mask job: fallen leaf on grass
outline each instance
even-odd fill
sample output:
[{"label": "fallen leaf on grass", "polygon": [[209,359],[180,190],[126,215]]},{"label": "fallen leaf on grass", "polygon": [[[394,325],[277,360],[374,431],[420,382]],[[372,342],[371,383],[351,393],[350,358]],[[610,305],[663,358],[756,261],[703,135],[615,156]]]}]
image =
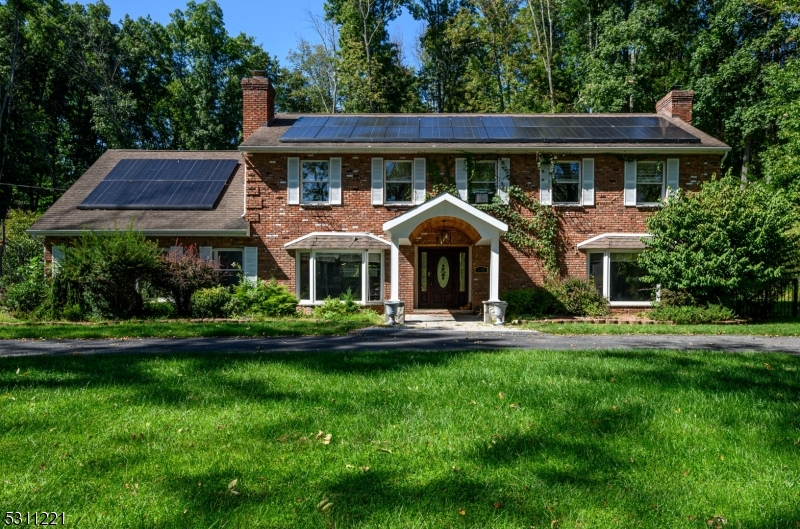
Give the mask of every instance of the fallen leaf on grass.
[{"label": "fallen leaf on grass", "polygon": [[391,449],[382,448],[378,448],[378,452],[379,451],[391,454],[392,453],[393,453]]},{"label": "fallen leaf on grass", "polygon": [[683,477],[684,476],[688,476],[690,472],[690,470],[688,469],[682,472]]},{"label": "fallen leaf on grass", "polygon": [[17,368],[16,373],[16,375],[19,375],[20,373],[20,368]]},{"label": "fallen leaf on grass", "polygon": [[499,393],[498,394],[498,395],[500,399],[504,399],[505,397],[503,393],[501,392]]},{"label": "fallen leaf on grass", "polygon": [[458,512],[461,516],[465,516],[466,515],[466,511],[463,509],[459,509]]},{"label": "fallen leaf on grass", "polygon": [[716,515],[706,521],[707,525],[713,529],[721,529],[727,524],[727,520],[721,516]]},{"label": "fallen leaf on grass", "polygon": [[499,509],[503,507],[503,504],[500,502],[495,502],[493,505],[493,506],[495,509]]},{"label": "fallen leaf on grass", "polygon": [[238,478],[236,478],[228,484],[228,492],[233,495],[237,495],[240,493],[239,492],[235,490],[235,489],[238,484]]},{"label": "fallen leaf on grass", "polygon": [[322,440],[322,444],[326,445],[330,444],[332,438],[332,434],[328,433]]},{"label": "fallen leaf on grass", "polygon": [[316,508],[321,512],[327,512],[333,505],[333,503],[326,497],[325,497],[317,504]]},{"label": "fallen leaf on grass", "polygon": [[370,469],[370,467],[368,466],[360,466],[359,469],[360,471],[365,473],[369,471]]},{"label": "fallen leaf on grass", "polygon": [[774,370],[774,367],[772,366],[768,363],[764,363],[765,368],[768,370]]}]

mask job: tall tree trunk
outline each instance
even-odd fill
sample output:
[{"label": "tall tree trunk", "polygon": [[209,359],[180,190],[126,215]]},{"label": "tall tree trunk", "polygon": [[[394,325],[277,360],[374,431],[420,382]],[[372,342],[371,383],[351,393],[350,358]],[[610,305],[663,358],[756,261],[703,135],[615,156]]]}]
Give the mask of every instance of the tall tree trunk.
[{"label": "tall tree trunk", "polygon": [[741,178],[742,182],[748,182],[748,168],[750,161],[751,157],[752,145],[752,134],[748,134],[745,138],[745,143],[743,156],[742,163],[741,174]]}]

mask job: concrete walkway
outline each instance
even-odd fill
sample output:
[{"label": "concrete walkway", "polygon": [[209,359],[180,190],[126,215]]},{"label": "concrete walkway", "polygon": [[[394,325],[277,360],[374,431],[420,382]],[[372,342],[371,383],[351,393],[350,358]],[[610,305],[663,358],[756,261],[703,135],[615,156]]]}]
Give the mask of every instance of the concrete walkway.
[{"label": "concrete walkway", "polygon": [[282,353],[299,351],[307,352],[403,350],[408,351],[467,351],[499,349],[577,350],[584,349],[651,349],[696,350],[739,352],[780,352],[800,355],[800,338],[784,337],[646,335],[583,335],[567,336],[551,335],[530,331],[499,329],[487,325],[476,330],[421,328],[409,325],[397,328],[370,328],[342,336],[308,337],[252,338],[127,339],[30,341],[26,340],[0,340],[0,357],[39,355],[140,353],[177,353],[202,352],[206,353],[229,352],[251,353],[256,352]]}]

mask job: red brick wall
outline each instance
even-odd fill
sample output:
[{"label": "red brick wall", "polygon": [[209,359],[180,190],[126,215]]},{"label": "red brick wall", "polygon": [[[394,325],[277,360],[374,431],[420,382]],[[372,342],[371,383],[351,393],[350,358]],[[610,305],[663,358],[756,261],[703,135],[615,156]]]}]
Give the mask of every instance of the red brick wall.
[{"label": "red brick wall", "polygon": [[[377,153],[356,156],[342,155],[342,206],[308,206],[287,204],[286,168],[288,154],[247,154],[247,216],[258,239],[264,242],[266,252],[260,252],[259,271],[263,278],[273,276],[294,288],[294,256],[282,248],[287,242],[313,231],[342,231],[367,232],[383,236],[382,223],[408,210],[410,206],[372,206],[371,201],[371,157],[382,157],[386,159],[413,159],[413,155],[401,156]],[[645,219],[653,208],[624,207],[624,155],[595,155],[595,206],[556,207],[559,217],[558,252],[563,274],[586,277],[586,256],[575,247],[583,240],[607,232],[641,233],[645,231]],[[500,292],[541,283],[543,276],[541,263],[534,257],[502,243]],[[709,179],[712,173],[719,173],[720,156],[712,155],[681,156],[680,185],[686,189],[696,189],[696,182]],[[520,186],[538,200],[539,194],[539,171],[536,155],[511,155],[511,183]],[[407,310],[411,311],[414,299],[413,246],[401,246],[400,296],[407,304]],[[437,165],[443,182],[453,183],[455,155],[428,156],[428,190],[434,184]],[[488,297],[488,276],[472,274],[472,302],[480,302]],[[472,267],[489,265],[489,246],[474,246]],[[385,297],[390,298],[390,264],[387,250]],[[301,159],[327,159],[330,155],[300,155]],[[578,159],[582,156],[564,155],[559,159]],[[434,240],[421,240],[414,243],[435,244]],[[666,161],[666,155],[646,158]]]},{"label": "red brick wall", "polygon": [[656,112],[672,117],[678,117],[688,124],[692,124],[693,101],[694,95],[694,91],[672,90],[660,100],[656,103]]}]

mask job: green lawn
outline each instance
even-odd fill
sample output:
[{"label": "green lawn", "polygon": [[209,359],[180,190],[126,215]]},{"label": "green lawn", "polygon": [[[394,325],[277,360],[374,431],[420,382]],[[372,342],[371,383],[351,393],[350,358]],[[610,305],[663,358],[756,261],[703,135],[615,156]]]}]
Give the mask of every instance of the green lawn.
[{"label": "green lawn", "polygon": [[530,323],[522,325],[521,328],[536,330],[547,333],[568,335],[573,334],[679,334],[684,335],[707,334],[712,335],[721,334],[769,336],[800,336],[800,322],[779,322],[777,323],[759,323],[736,325],[706,324],[688,325],[650,324],[646,325],[636,324],[601,324],[579,323],[558,324],[542,323]]},{"label": "green lawn", "polygon": [[328,527],[433,528],[443,527],[510,528],[708,528],[707,520],[721,515],[729,527],[797,529],[800,519],[800,357],[787,355],[609,351],[603,352],[502,351],[481,353],[405,353],[153,356],[149,355],[69,356],[0,359],[0,503],[4,511],[63,511],[71,527]]},{"label": "green lawn", "polygon": [[339,335],[380,323],[380,318],[373,313],[366,313],[323,322],[310,318],[287,318],[243,323],[227,322],[214,323],[162,322],[147,321],[143,322],[104,323],[88,324],[36,324],[0,325],[0,339],[76,339],[170,337],[180,338],[193,337],[220,337],[231,336],[253,337],[276,336]]}]

